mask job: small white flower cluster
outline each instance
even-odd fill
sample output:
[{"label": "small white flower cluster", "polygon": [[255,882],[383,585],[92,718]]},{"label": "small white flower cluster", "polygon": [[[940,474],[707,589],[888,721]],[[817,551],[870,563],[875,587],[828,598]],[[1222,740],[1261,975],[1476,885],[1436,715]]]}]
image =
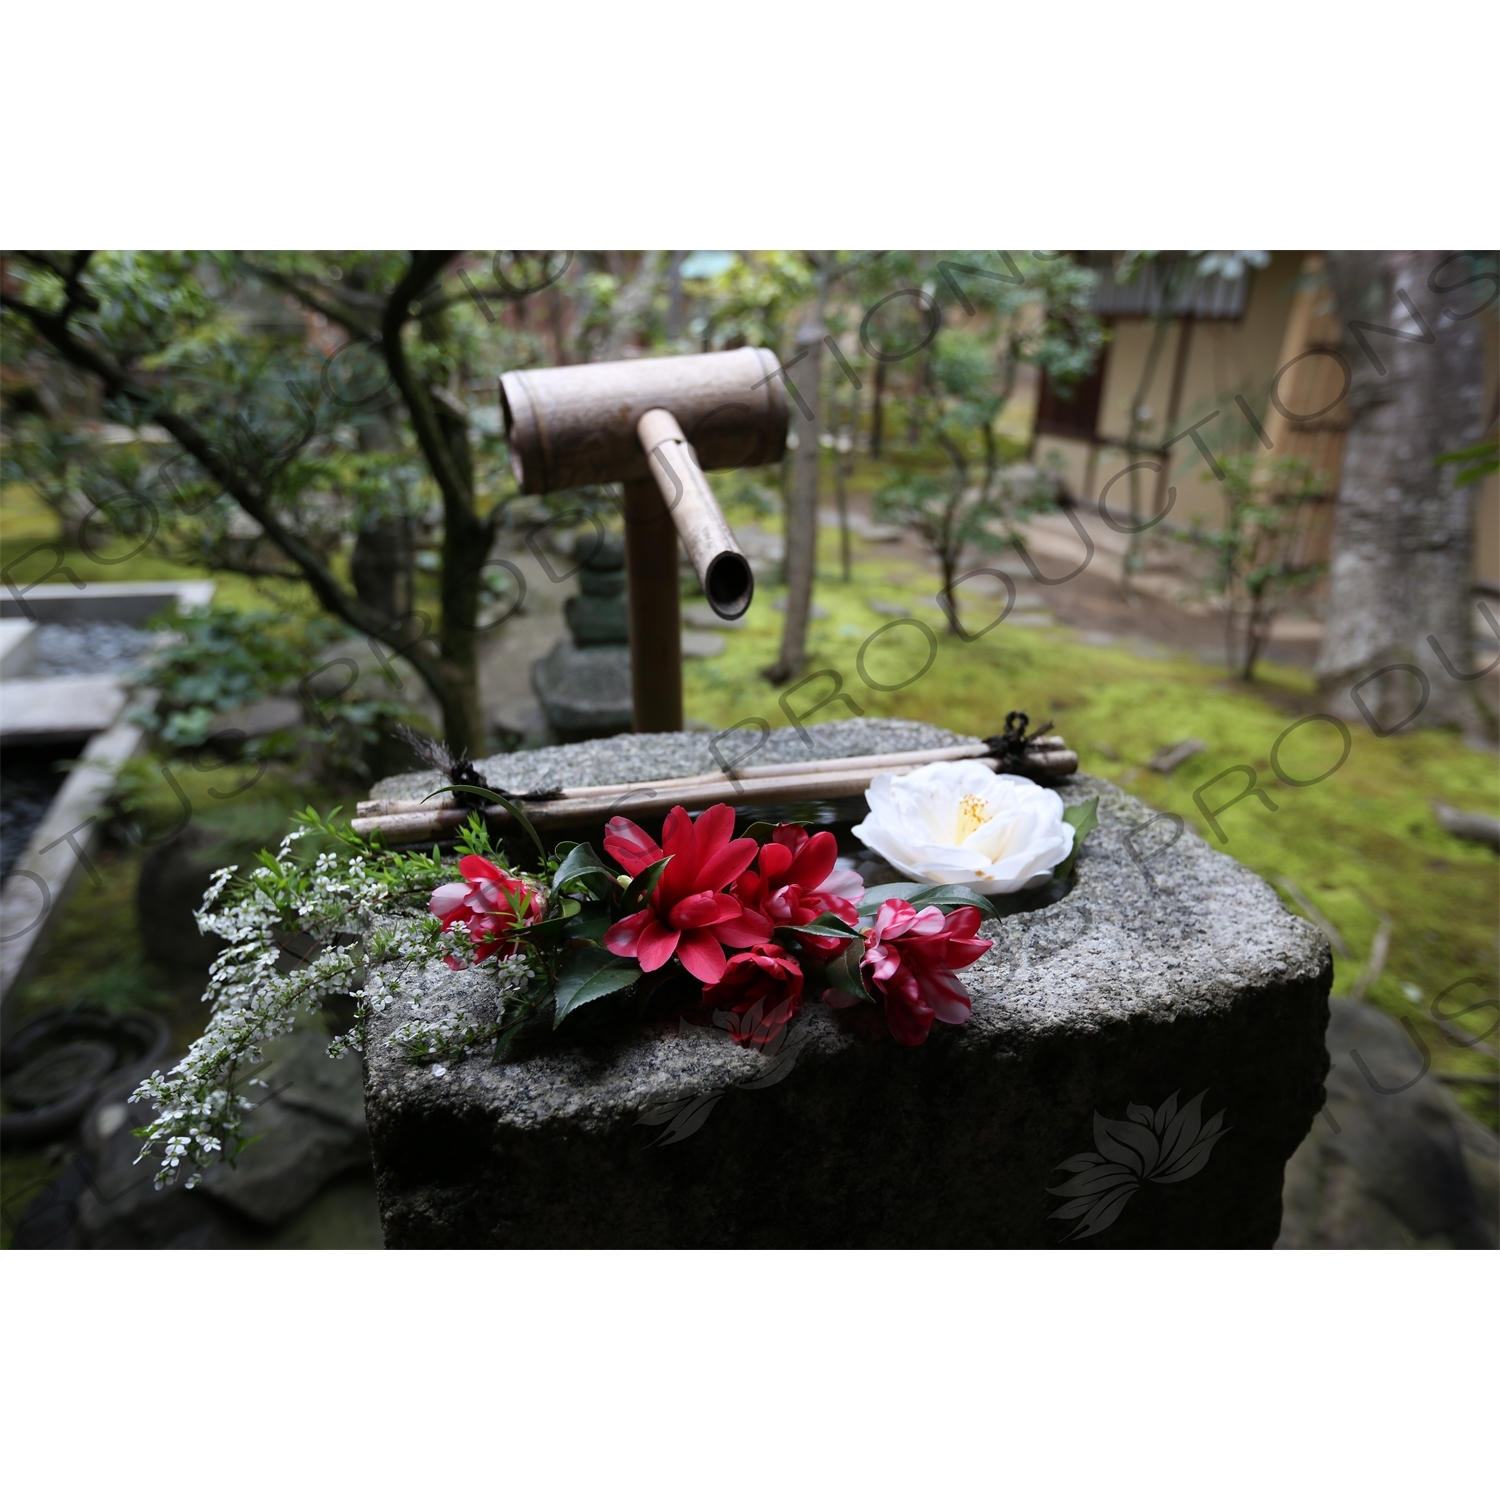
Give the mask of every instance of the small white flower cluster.
[{"label": "small white flower cluster", "polygon": [[210,1153],[218,1151],[232,1158],[240,1138],[243,1118],[254,1106],[234,1090],[238,1074],[263,1061],[265,1042],[292,1030],[298,1011],[316,1006],[326,995],[347,992],[356,974],[357,954],[355,949],[329,948],[290,973],[277,973],[278,952],[250,941],[225,950],[213,964],[207,998],[213,998],[214,1011],[204,1032],[166,1077],[158,1069],[131,1096],[152,1103],[159,1115],[147,1128],[139,1160],[152,1155],[154,1146],[163,1145],[162,1164],[156,1178],[158,1186],[174,1180],[183,1166],[191,1163],[194,1169],[187,1185],[196,1186]]},{"label": "small white flower cluster", "polygon": [[373,869],[367,854],[320,853],[310,868],[288,858],[294,843],[314,829],[302,828],[286,836],[276,853],[236,885],[232,902],[217,907],[237,870],[233,866],[215,873],[197,915],[199,930],[221,936],[228,945],[213,962],[204,998],[213,1008],[205,1031],[168,1075],[156,1071],[131,1096],[154,1105],[158,1117],[146,1128],[140,1159],[159,1154],[158,1188],[189,1170],[188,1187],[195,1185],[215,1154],[230,1160],[240,1147],[245,1119],[254,1106],[236,1090],[263,1057],[264,1043],[293,1029],[298,1013],[317,1008],[327,996],[345,994],[356,1000],[354,1028],[331,1044],[331,1055],[362,1044],[366,1018],[383,1010],[401,989],[400,972],[440,959],[445,948],[436,921],[426,914],[427,898],[444,873],[437,860],[421,856],[379,856]]}]

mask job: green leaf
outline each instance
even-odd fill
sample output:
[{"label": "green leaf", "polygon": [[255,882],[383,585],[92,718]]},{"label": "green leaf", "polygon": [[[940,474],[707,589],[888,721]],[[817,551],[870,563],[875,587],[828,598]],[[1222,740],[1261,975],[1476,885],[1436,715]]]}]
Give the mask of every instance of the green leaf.
[{"label": "green leaf", "polygon": [[813,923],[804,925],[782,925],[775,928],[776,932],[805,933],[820,936],[832,935],[858,937],[859,932],[834,913],[822,913]]},{"label": "green leaf", "polygon": [[554,1010],[554,1030],[572,1012],[591,1001],[624,988],[637,980],[641,974],[640,966],[634,961],[597,949],[582,949],[569,955],[558,974]]},{"label": "green leaf", "polygon": [[1500,446],[1493,436],[1468,447],[1438,456],[1432,461],[1438,466],[1457,463],[1465,466],[1454,478],[1454,486],[1461,489],[1479,478],[1500,468]]},{"label": "green leaf", "polygon": [[885,899],[903,899],[919,910],[926,906],[936,906],[944,913],[966,906],[976,907],[987,917],[997,920],[999,914],[987,898],[966,886],[954,884],[925,885],[905,881],[868,889],[859,907],[860,915],[874,915]]},{"label": "green leaf", "polygon": [[901,899],[910,900],[911,896],[927,888],[921,882],[894,882],[867,889],[859,905],[860,915],[870,915],[876,911],[885,899]]},{"label": "green leaf", "polygon": [[439,787],[421,801],[425,801],[448,792],[464,792],[484,797],[505,807],[525,831],[536,847],[541,861],[541,868],[545,868],[547,858],[545,849],[532,823],[523,811],[507,797],[489,788],[460,784]]},{"label": "green leaf", "polygon": [[564,929],[564,936],[570,940],[582,940],[592,942],[600,942],[614,921],[609,915],[597,916],[584,915],[570,921]]},{"label": "green leaf", "polygon": [[1099,798],[1095,797],[1087,802],[1065,808],[1062,818],[1074,828],[1073,846],[1068,856],[1053,872],[1053,880],[1065,879],[1071,872],[1084,841],[1098,824],[1097,810]]},{"label": "green leaf", "polygon": [[560,892],[573,883],[580,883],[588,892],[603,900],[614,886],[614,874],[599,858],[588,843],[579,843],[569,848],[553,878],[553,890]]},{"label": "green leaf", "polygon": [[999,914],[987,897],[962,884],[944,884],[924,888],[911,901],[918,909],[933,904],[945,913],[965,906],[977,907],[986,917],[998,920]]},{"label": "green leaf", "polygon": [[1086,802],[1065,808],[1062,819],[1075,828],[1075,847],[1082,842],[1098,824],[1098,798],[1095,797]]},{"label": "green leaf", "polygon": [[576,914],[576,906],[573,912],[566,911],[531,925],[512,929],[506,933],[506,937],[513,937],[535,945],[539,941],[545,945],[555,938],[563,935]]},{"label": "green leaf", "polygon": [[831,986],[844,992],[867,1000],[872,999],[863,983],[860,967],[864,954],[863,945],[851,943],[825,965],[825,977]]},{"label": "green leaf", "polygon": [[625,903],[628,910],[634,911],[647,900],[655,888],[667,863],[674,856],[668,855],[648,866],[632,879],[625,892]]}]

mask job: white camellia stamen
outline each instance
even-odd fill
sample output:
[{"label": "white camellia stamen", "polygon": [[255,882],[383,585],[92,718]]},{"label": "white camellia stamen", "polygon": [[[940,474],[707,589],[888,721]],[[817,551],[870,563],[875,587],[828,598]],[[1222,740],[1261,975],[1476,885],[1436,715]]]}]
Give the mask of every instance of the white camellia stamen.
[{"label": "white camellia stamen", "polygon": [[984,895],[1010,893],[1043,885],[1073,849],[1074,829],[1064,819],[1061,796],[1023,777],[996,773],[973,761],[938,762],[905,774],[878,774],[865,795],[871,814],[852,831],[862,842],[911,879],[965,885]]}]

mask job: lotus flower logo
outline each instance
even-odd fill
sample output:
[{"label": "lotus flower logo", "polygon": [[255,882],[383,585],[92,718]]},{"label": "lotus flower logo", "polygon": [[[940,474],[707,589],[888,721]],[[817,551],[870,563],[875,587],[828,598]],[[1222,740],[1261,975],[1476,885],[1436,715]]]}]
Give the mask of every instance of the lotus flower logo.
[{"label": "lotus flower logo", "polygon": [[1198,1174],[1207,1163],[1211,1150],[1227,1131],[1222,1128],[1223,1110],[1201,1124],[1201,1104],[1207,1089],[1178,1110],[1176,1092],[1154,1112],[1146,1105],[1129,1104],[1126,1121],[1109,1120],[1095,1113],[1093,1130],[1098,1151],[1081,1153],[1059,1164],[1053,1171],[1076,1173],[1060,1186],[1049,1187],[1047,1192],[1073,1200],[1048,1217],[1066,1219],[1083,1218],[1066,1239],[1083,1239],[1109,1228],[1144,1182],[1177,1183]]}]

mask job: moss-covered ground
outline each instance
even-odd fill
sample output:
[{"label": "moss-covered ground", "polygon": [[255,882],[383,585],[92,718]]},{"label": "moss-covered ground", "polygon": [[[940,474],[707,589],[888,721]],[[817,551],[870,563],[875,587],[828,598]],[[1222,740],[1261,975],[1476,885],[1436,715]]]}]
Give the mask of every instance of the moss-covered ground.
[{"label": "moss-covered ground", "polygon": [[[1278,664],[1264,665],[1251,686],[1227,678],[1223,669],[1189,655],[1084,643],[1068,628],[1004,623],[980,635],[1002,604],[981,599],[962,605],[969,642],[949,634],[936,601],[937,576],[905,561],[882,561],[865,548],[847,585],[832,571],[837,539],[825,532],[816,599],[829,613],[811,626],[807,672],[835,671],[791,691],[767,683],[760,670],[776,657],[784,614],[773,608],[752,609],[744,629],[727,633],[723,655],[686,664],[687,714],[722,728],[753,716],[782,727],[839,688],[866,714],[927,720],[979,736],[998,733],[1010,708],[1054,721],[1088,772],[1116,781],[1154,808],[1180,816],[1201,835],[1272,882],[1292,881],[1344,938],[1351,957],[1336,959],[1334,993],[1348,993],[1370,957],[1382,913],[1391,918],[1388,958],[1365,997],[1394,1016],[1410,1018],[1432,1051],[1434,1073],[1495,1078],[1495,1059],[1458,1041],[1468,1035],[1494,1047],[1497,1021],[1497,859],[1494,851],[1445,833],[1432,815],[1432,800],[1494,814],[1500,785],[1496,756],[1440,729],[1378,739],[1352,712],[1346,758],[1343,733],[1324,719],[1289,727],[1320,709],[1309,673]],[[1208,746],[1164,777],[1146,767],[1156,749],[1193,737]],[[1249,780],[1242,771],[1206,785],[1234,766],[1251,766],[1273,809],[1251,794],[1218,814],[1219,838],[1194,795],[1212,811],[1231,803]],[[1495,1125],[1495,1091],[1480,1083],[1455,1086],[1467,1109]],[[871,609],[870,601],[902,606],[928,633]],[[1141,838],[1145,853],[1171,836],[1165,820]],[[849,716],[850,703],[834,701],[810,720]],[[1288,786],[1272,769],[1272,749],[1287,780],[1314,783]]]}]

